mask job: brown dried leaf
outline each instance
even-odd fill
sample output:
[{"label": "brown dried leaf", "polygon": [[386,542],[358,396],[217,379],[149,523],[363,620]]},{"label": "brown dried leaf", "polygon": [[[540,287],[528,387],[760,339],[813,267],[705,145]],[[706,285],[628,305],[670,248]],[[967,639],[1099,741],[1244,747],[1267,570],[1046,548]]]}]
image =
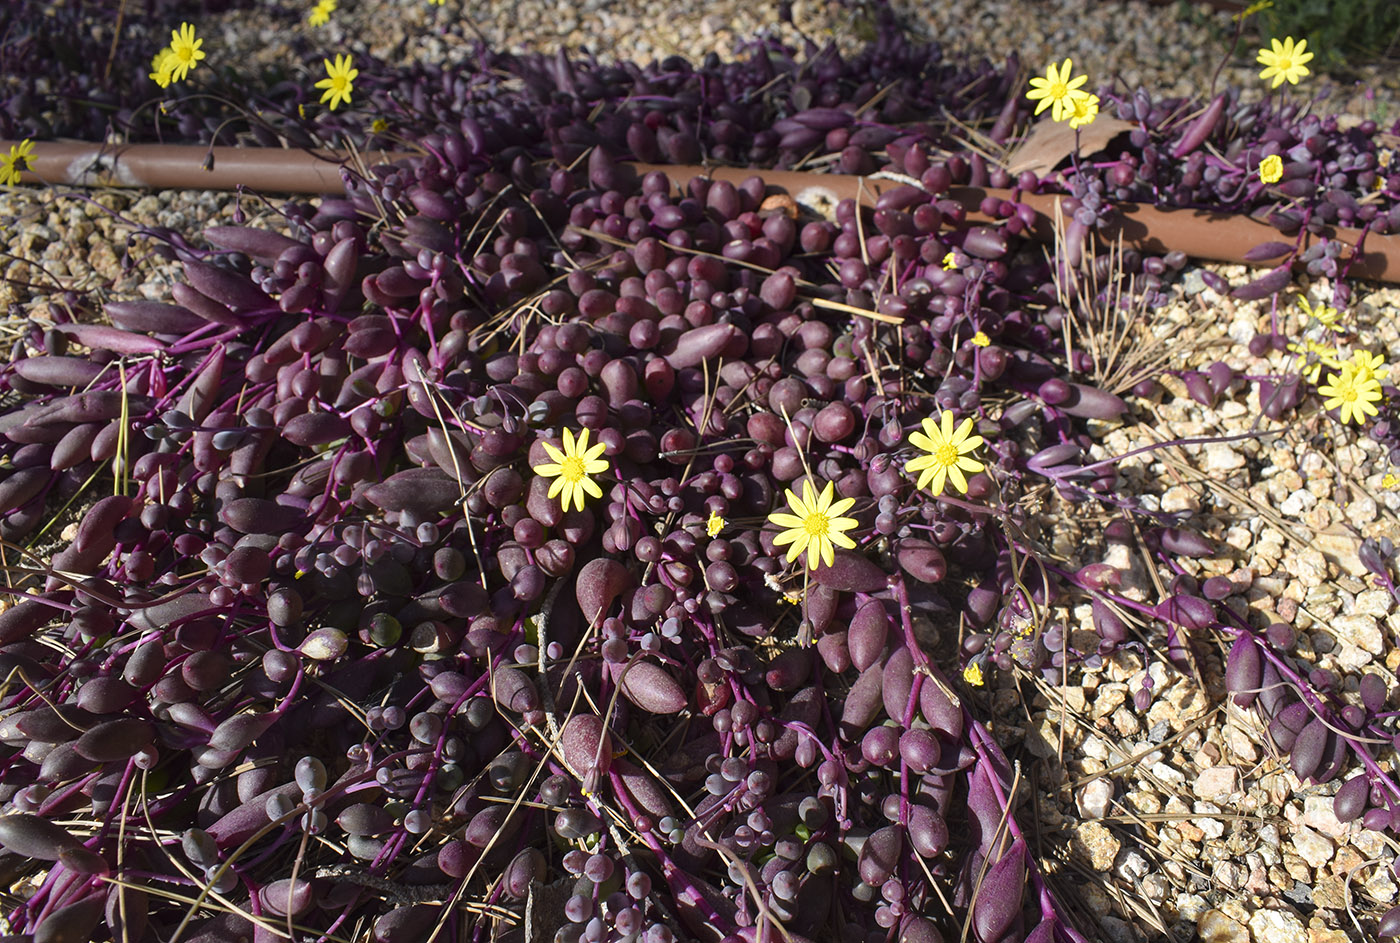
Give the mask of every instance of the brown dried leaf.
[{"label": "brown dried leaf", "polygon": [[[1073,153],[1076,145],[1076,133],[1067,122],[1055,122],[1047,116],[1037,124],[1020,144],[1007,155],[1007,170],[1014,175],[1027,170],[1040,174],[1048,172]],[[1136,125],[1119,119],[1100,114],[1094,122],[1079,131],[1080,154],[1086,156],[1103,149],[1111,139],[1120,133],[1134,129]]]}]

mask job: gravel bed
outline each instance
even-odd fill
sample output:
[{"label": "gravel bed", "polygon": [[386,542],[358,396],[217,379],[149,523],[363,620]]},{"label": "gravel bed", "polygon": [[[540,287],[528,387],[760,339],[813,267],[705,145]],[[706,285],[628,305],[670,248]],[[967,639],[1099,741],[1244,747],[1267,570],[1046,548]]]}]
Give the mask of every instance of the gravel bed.
[{"label": "gravel bed", "polygon": [[[1189,677],[1152,665],[1153,704],[1142,714],[1129,705],[1143,681],[1144,659],[1127,650],[1057,686],[1002,677],[984,696],[1004,743],[1043,760],[1031,782],[1040,815],[1041,854],[1054,878],[1099,925],[1106,940],[1191,939],[1268,943],[1321,943],[1362,938],[1349,910],[1381,912],[1398,900],[1388,839],[1333,817],[1329,795],[1337,786],[1304,787],[1268,748],[1257,721],[1224,697],[1222,645],[1214,644]],[[1102,429],[1096,460],[1168,438],[1262,433],[1235,443],[1163,450],[1123,464],[1135,493],[1154,495],[1160,509],[1191,515],[1226,551],[1195,565],[1201,576],[1224,575],[1238,586],[1233,601],[1258,625],[1285,620],[1299,629],[1299,655],[1323,668],[1400,667],[1400,617],[1389,594],[1372,588],[1355,555],[1361,536],[1396,536],[1400,494],[1382,485],[1391,466],[1379,446],[1316,411],[1287,425],[1261,420],[1252,389],[1241,382],[1209,410],[1194,402],[1168,377],[1165,393],[1138,425]],[[477,37],[513,50],[590,50],[600,57],[733,56],[745,39],[765,34],[793,44],[835,38],[842,49],[857,49],[873,21],[861,4],[795,0],[781,23],[778,4],[683,0],[632,5],[592,0],[482,0],[434,6],[420,0],[347,1],[321,32],[237,10],[204,30],[210,57],[233,55],[252,64],[286,57],[294,47],[365,50],[392,60],[462,61]],[[897,3],[916,32],[939,40],[951,56],[974,50],[998,58],[1014,48],[1028,73],[1067,55],[1094,77],[1119,72],[1125,82],[1180,96],[1209,86],[1231,26],[1228,16],[1203,5],[1189,9],[1124,2],[993,0],[975,5]],[[234,218],[238,197],[209,191],[91,192],[91,202],[30,188],[0,191],[5,248],[0,295],[11,341],[23,316],[41,317],[69,290],[116,298],[165,299],[175,270],[127,240],[137,224],[187,230]],[[1272,317],[1267,304],[1234,302],[1211,291],[1188,268],[1174,305],[1145,315],[1147,331],[1164,340],[1172,367],[1202,367],[1220,358],[1246,375],[1283,369],[1291,354],[1252,359],[1244,346]],[[1353,81],[1317,79],[1331,98],[1320,107],[1365,118],[1400,113],[1400,78],[1374,68]],[[1348,319],[1358,345],[1400,361],[1395,289],[1360,286]],[[1102,524],[1066,507],[1048,543],[1073,560],[1082,530]],[[1219,81],[1259,88],[1248,40]],[[1150,591],[1141,563],[1110,556],[1105,562],[1128,569]],[[1091,631],[1087,608],[1065,614],[1069,624]],[[1248,279],[1244,267],[1215,267],[1235,285]],[[241,203],[251,219],[272,214],[247,197]],[[1330,285],[1307,286],[1311,299],[1330,298]],[[131,222],[112,221],[104,207]]]}]

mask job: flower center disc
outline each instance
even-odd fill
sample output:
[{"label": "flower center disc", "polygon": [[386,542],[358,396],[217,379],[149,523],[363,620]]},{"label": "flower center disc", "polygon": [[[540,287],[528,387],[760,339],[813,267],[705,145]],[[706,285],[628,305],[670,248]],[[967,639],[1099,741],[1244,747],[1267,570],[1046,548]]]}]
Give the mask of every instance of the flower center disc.
[{"label": "flower center disc", "polygon": [[560,463],[561,467],[561,474],[568,482],[575,483],[581,480],[585,475],[585,467],[582,459],[575,456],[568,456]]},{"label": "flower center disc", "polygon": [[828,531],[829,521],[826,515],[819,513],[812,513],[806,519],[804,523],[805,530],[808,535],[816,537],[825,535]]},{"label": "flower center disc", "polygon": [[934,459],[940,465],[946,467],[950,467],[957,464],[959,457],[959,452],[956,446],[946,443],[938,447],[934,454]]}]

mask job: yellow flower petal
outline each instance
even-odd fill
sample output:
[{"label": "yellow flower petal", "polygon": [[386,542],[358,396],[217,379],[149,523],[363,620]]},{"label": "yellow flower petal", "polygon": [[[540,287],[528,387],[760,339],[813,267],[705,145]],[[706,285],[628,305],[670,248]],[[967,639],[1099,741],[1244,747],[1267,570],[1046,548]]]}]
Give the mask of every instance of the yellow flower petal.
[{"label": "yellow flower petal", "polygon": [[849,537],[842,533],[834,532],[830,536],[830,540],[837,545],[845,549],[853,549],[857,546],[856,542]]},{"label": "yellow flower petal", "polygon": [[947,468],[948,476],[957,490],[964,493],[967,491],[967,483],[962,471],[958,465],[952,465]]},{"label": "yellow flower petal", "polygon": [[939,465],[933,471],[933,477],[931,489],[932,493],[936,496],[942,495],[944,489],[948,468],[947,466]]}]

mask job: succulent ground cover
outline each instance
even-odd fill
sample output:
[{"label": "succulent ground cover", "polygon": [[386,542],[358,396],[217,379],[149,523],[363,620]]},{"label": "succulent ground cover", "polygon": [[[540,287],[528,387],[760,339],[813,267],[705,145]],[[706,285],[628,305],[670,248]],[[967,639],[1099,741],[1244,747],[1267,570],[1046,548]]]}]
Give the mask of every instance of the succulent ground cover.
[{"label": "succulent ground cover", "polygon": [[[1339,477],[1391,459],[1396,432],[1388,365],[1333,224],[1385,235],[1400,227],[1389,150],[1399,129],[1340,118],[1309,98],[1301,46],[1263,48],[1257,88],[1168,97],[1055,63],[948,60],[880,15],[869,46],[850,54],[757,38],[734,59],[637,64],[479,48],[461,70],[312,46],[297,76],[240,73],[195,23],[144,21],[150,57],[95,104],[78,78],[56,108],[10,107],[15,137],[42,139],[112,127],[135,139],[420,145],[421,157],[347,170],[345,199],[254,201],[214,225],[129,220],[125,268],[150,267],[171,279],[156,298],[71,286],[14,328],[0,433],[10,605],[0,614],[4,688],[1,859],[15,885],[7,920],[38,939],[182,939],[1073,940],[1134,933],[1073,876],[1079,866],[1139,884],[1141,931],[1303,930],[1296,910],[1160,909],[1169,881],[1235,890],[1277,880],[1228,858],[1190,859],[1241,785],[1199,721],[1224,716],[1279,794],[1320,800],[1294,828],[1365,831],[1375,853],[1347,869],[1341,908],[1291,896],[1278,902],[1351,914],[1363,932],[1393,933],[1394,667],[1379,621],[1394,607],[1394,547],[1359,484],[1330,553],[1354,567],[1339,597],[1267,588],[1266,562],[1289,553],[1326,572],[1311,486],[1331,457]],[[1279,230],[1256,254],[1274,268],[1237,278],[1101,243],[1095,237],[1128,200],[1251,213]],[[804,206],[767,191],[764,168],[881,173],[899,183],[871,205]],[[1000,163],[1041,112],[1079,132],[1054,170],[1012,173]],[[1165,753],[1179,741],[1198,753],[1197,805],[1152,804],[1140,782],[1185,784]],[[741,184],[637,173],[629,161],[752,166]],[[1053,251],[1028,240],[1027,192],[1065,195]],[[952,186],[1011,188],[978,208],[995,222],[969,227]],[[1296,454],[1294,480],[1253,481],[1249,464],[1267,450]],[[1050,813],[1063,792],[1089,824],[1068,835]],[[1227,403],[1252,417],[1240,433],[1212,427]],[[1084,146],[1111,119],[1121,133]]]}]

